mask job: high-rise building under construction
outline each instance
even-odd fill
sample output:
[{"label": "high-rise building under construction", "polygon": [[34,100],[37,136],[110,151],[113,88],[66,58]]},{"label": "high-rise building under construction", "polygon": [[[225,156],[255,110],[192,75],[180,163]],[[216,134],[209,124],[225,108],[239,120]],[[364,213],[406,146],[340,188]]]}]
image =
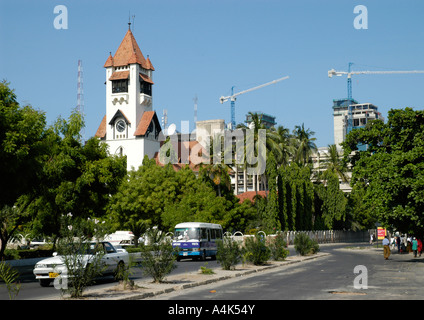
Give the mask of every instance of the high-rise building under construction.
[{"label": "high-rise building under construction", "polygon": [[[333,109],[334,131],[334,142],[338,148],[341,148],[340,144],[344,141],[346,136],[351,130],[364,127],[371,120],[379,119],[384,120],[379,111],[378,113],[378,107],[370,103],[359,103],[353,99],[341,99],[339,100],[333,100]],[[361,149],[367,146],[357,146]],[[353,117],[349,122],[349,116]],[[350,110],[351,115],[349,115],[349,106]]]}]

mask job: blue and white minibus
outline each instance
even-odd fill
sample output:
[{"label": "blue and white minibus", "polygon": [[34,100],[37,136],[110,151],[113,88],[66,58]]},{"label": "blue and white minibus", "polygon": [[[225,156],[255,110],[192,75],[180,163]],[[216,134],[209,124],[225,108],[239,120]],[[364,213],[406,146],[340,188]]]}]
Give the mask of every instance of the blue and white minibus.
[{"label": "blue and white minibus", "polygon": [[222,226],[218,224],[197,222],[186,222],[175,225],[174,234],[173,246],[179,248],[177,260],[184,258],[200,259],[205,260],[207,256],[215,260],[217,249],[217,240],[222,240],[223,236]]}]

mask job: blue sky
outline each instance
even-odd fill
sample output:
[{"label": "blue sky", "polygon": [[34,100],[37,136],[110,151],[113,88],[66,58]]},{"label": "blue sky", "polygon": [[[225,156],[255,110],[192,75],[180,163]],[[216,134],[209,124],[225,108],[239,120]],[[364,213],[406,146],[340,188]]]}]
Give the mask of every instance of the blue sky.
[{"label": "blue sky", "polygon": [[[129,13],[135,16],[133,32],[144,55],[149,55],[154,67],[153,107],[161,118],[164,109],[168,109],[168,123],[194,122],[194,97],[198,96],[198,120],[220,119],[230,122],[230,102],[220,104],[219,97],[230,94],[233,85],[236,92],[256,86],[287,75],[289,79],[267,87],[239,96],[236,103],[236,123],[243,122],[248,111],[260,111],[276,116],[277,123],[291,129],[302,124],[314,132],[319,147],[333,143],[332,100],[347,97],[346,77],[328,78],[328,69],[347,70],[348,62],[354,62],[352,70],[424,70],[424,1],[316,0],[285,1],[281,0],[88,0],[18,0],[8,1],[0,0],[0,78],[10,82],[22,104],[29,104],[45,112],[50,125],[59,116],[67,118],[77,103],[77,67],[79,58],[83,62],[84,97],[86,121],[85,138],[93,137],[105,112],[105,70],[103,66],[110,52],[115,53],[127,30]],[[353,98],[362,103],[369,102],[378,106],[384,117],[391,108],[411,107],[423,110],[422,90],[424,83],[424,75],[416,75],[360,75],[353,78]],[[65,5],[68,10],[68,30],[55,30],[53,23],[56,16],[53,11],[56,5]],[[356,16],[353,11],[356,5],[365,5],[368,10],[368,30],[355,30],[353,23]]]}]

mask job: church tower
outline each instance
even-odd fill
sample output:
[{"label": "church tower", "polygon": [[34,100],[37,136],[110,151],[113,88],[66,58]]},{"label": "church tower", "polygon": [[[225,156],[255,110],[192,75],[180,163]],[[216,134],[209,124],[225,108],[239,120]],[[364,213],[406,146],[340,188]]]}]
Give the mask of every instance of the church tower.
[{"label": "church tower", "polygon": [[152,87],[153,85],[152,76],[154,68],[149,58],[144,57],[129,27],[123,39],[114,56],[110,54],[104,65],[106,72],[106,113],[95,135],[105,141],[109,146],[110,153],[127,157],[127,170],[136,169],[142,164],[144,156],[148,155],[151,159],[159,150],[160,144],[158,140],[161,129],[156,113],[153,109],[152,97],[153,93]]}]

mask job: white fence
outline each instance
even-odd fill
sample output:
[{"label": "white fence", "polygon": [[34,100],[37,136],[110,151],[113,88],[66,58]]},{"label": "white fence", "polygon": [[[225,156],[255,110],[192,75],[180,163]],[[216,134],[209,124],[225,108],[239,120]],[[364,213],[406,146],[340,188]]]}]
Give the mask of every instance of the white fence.
[{"label": "white fence", "polygon": [[[356,242],[368,242],[370,238],[370,233],[375,233],[375,230],[352,231],[338,230],[317,230],[313,231],[286,231],[282,232],[285,236],[288,245],[293,245],[295,236],[299,233],[303,233],[307,234],[310,238],[316,241],[321,244],[326,243],[340,243],[347,242],[345,243]],[[230,236],[234,239],[241,242],[243,241],[245,237],[249,237],[253,235],[243,235],[239,230],[233,234],[227,233],[224,235]],[[272,237],[276,234],[270,235],[266,235],[263,231],[259,231],[260,234]]]}]

